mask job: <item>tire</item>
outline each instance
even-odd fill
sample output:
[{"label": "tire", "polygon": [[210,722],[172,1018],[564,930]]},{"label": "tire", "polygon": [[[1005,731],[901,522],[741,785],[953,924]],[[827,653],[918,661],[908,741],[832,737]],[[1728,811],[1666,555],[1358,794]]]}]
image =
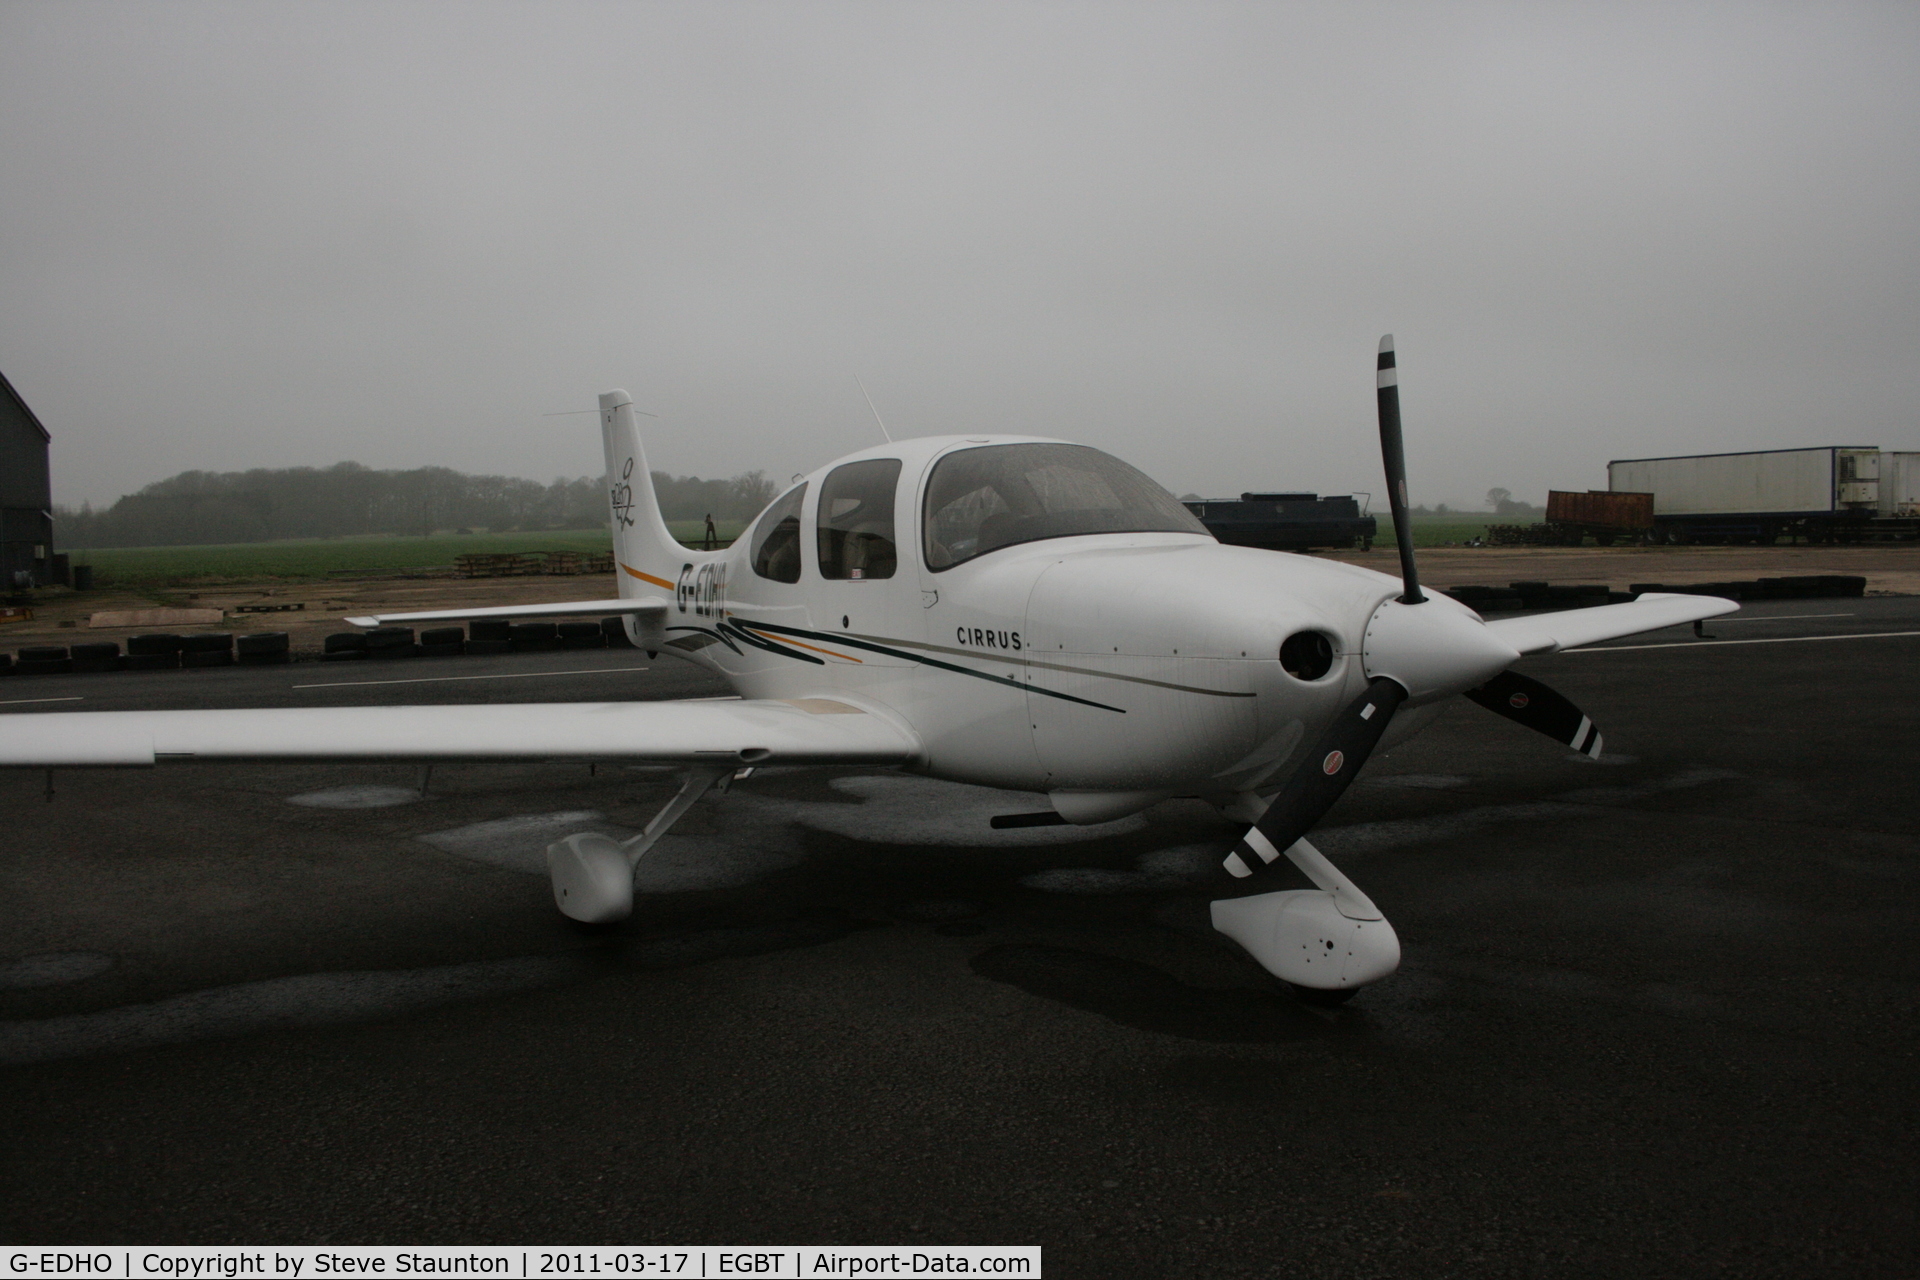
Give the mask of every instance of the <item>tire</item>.
[{"label": "tire", "polygon": [[365,660],[368,652],[363,648],[347,648],[327,651],[322,654],[322,661]]},{"label": "tire", "polygon": [[323,648],[325,654],[329,656],[339,653],[352,652],[364,655],[367,648],[365,633],[360,632],[333,633],[325,638]]},{"label": "tire", "polygon": [[23,659],[14,663],[13,669],[17,674],[25,676],[70,674],[72,670],[71,659]]},{"label": "tire", "polygon": [[130,653],[125,660],[124,669],[130,671],[145,671],[176,670],[180,668],[179,653],[171,651],[156,653]]},{"label": "tire", "polygon": [[420,646],[410,640],[406,643],[397,645],[391,644],[379,647],[371,647],[366,651],[368,660],[381,661],[407,659],[417,656]]},{"label": "tire", "polygon": [[511,640],[513,624],[509,621],[500,619],[483,619],[474,621],[469,625],[468,634],[470,639],[476,641],[493,641],[503,642]]},{"label": "tire", "polygon": [[122,665],[125,660],[117,655],[107,657],[77,658],[71,660],[71,670],[76,674],[96,674],[114,672],[122,669]]},{"label": "tire", "polygon": [[182,637],[176,634],[158,633],[130,636],[126,643],[127,653],[131,656],[176,655],[182,649]]},{"label": "tire", "polygon": [[377,627],[364,632],[366,646],[370,651],[408,646],[414,643],[414,631],[409,627]]},{"label": "tire", "polygon": [[71,646],[71,656],[77,660],[117,659],[120,654],[120,645],[116,642],[84,642]]},{"label": "tire", "polygon": [[182,666],[188,668],[207,668],[231,666],[234,661],[234,654],[228,649],[214,650],[188,650],[181,655]]},{"label": "tire", "polygon": [[291,653],[286,650],[267,652],[242,652],[237,655],[236,664],[250,666],[279,665],[292,663]]},{"label": "tire", "polygon": [[459,656],[463,653],[464,645],[460,642],[433,644],[423,643],[417,646],[419,652],[418,656],[427,658]]},{"label": "tire", "polygon": [[1357,993],[1358,988],[1348,988],[1332,990],[1305,987],[1294,984],[1288,984],[1297,999],[1306,1004],[1316,1007],[1331,1008],[1343,1005]]},{"label": "tire", "polygon": [[419,635],[419,642],[423,645],[443,646],[448,644],[459,645],[465,640],[465,634],[462,628],[456,626],[423,630]]},{"label": "tire", "polygon": [[65,661],[70,657],[68,648],[59,646],[29,646],[18,649],[18,660],[23,663],[32,662]]},{"label": "tire", "polygon": [[261,655],[288,652],[290,648],[290,633],[278,632],[247,634],[237,637],[235,644],[236,652],[243,657],[251,655]]},{"label": "tire", "polygon": [[232,633],[196,633],[182,636],[182,653],[231,652],[233,645]]},{"label": "tire", "polygon": [[463,647],[468,655],[484,655],[505,654],[515,651],[512,641],[505,639],[490,639],[474,638],[468,640]]}]

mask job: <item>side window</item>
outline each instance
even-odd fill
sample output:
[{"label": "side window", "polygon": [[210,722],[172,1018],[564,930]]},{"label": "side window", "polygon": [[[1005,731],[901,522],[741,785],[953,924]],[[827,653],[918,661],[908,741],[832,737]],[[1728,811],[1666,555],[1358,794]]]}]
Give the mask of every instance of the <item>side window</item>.
[{"label": "side window", "polygon": [[818,508],[818,555],[822,577],[829,579],[877,579],[894,577],[897,566],[894,514],[895,494],[902,464],[898,459],[873,459],[838,467],[824,480]]},{"label": "side window", "polygon": [[801,510],[807,487],[804,482],[771,504],[756,524],[751,543],[753,569],[759,576],[780,582],[797,583],[801,575]]}]

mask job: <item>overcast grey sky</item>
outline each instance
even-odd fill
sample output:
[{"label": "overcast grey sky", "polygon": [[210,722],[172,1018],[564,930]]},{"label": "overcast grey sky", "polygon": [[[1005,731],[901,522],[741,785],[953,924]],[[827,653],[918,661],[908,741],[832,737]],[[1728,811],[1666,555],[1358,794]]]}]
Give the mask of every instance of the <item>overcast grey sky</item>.
[{"label": "overcast grey sky", "polygon": [[1238,4],[46,3],[0,5],[0,366],[53,432],[56,500],[100,503],[179,470],[358,462],[551,477],[600,473],[595,420],[547,416],[624,385],[643,408],[654,468],[719,476],[758,466],[781,478],[879,440],[853,376],[861,375],[896,436],[994,430],[1057,434],[1117,452],[1177,491],[1221,495],[1252,487],[1381,491],[1371,372],[1378,334],[1397,333],[1414,502],[1478,503],[1491,484],[1539,502],[1547,488],[1604,487],[1608,458],[1833,443],[1920,447],[1920,4]]}]

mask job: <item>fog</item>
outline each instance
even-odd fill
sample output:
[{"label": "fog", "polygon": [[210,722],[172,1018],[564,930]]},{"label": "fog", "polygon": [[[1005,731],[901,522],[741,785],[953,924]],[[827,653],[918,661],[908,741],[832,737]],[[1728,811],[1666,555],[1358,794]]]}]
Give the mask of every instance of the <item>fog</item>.
[{"label": "fog", "polygon": [[1920,6],[1627,4],[94,4],[12,2],[0,18],[0,367],[52,432],[56,501],[102,503],[176,471],[359,462],[378,468],[430,465],[543,479],[600,472],[595,420],[594,393],[621,385],[644,407],[650,466],[681,474],[794,473],[881,439],[854,377],[862,378],[895,436],[1019,431],[1063,436],[1119,453],[1177,492],[1381,491],[1371,377],[1378,335],[1397,334],[1413,502],[1481,508],[1490,485],[1539,503],[1547,488],[1604,487],[1608,458],[1838,443],[1920,449]]}]

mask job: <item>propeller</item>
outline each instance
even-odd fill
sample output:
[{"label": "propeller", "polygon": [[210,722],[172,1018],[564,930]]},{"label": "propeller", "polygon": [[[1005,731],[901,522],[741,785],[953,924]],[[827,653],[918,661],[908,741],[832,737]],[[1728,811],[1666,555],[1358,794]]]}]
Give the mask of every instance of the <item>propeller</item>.
[{"label": "propeller", "polygon": [[1538,681],[1511,671],[1504,671],[1478,688],[1466,692],[1466,697],[1487,709],[1543,734],[1595,759],[1601,756],[1603,737],[1592,721],[1564,696]]},{"label": "propeller", "polygon": [[1391,517],[1393,521],[1403,577],[1403,593],[1399,598],[1401,603],[1411,605],[1424,603],[1426,598],[1419,588],[1408,510],[1405,462],[1398,397],[1396,356],[1392,334],[1382,336],[1378,349],[1376,382],[1378,420]]},{"label": "propeller", "polygon": [[1371,679],[1366,690],[1344,708],[1291,775],[1260,818],[1222,863],[1235,878],[1248,878],[1257,867],[1277,861],[1288,848],[1310,831],[1346,790],[1378,742],[1396,710],[1408,695],[1405,688],[1389,677]]},{"label": "propeller", "polygon": [[1383,461],[1402,572],[1403,592],[1377,609],[1365,629],[1366,690],[1344,707],[1298,764],[1264,812],[1223,861],[1223,868],[1241,882],[1284,858],[1288,849],[1313,829],[1351,783],[1381,739],[1397,710],[1412,697],[1424,702],[1458,691],[1493,711],[1597,758],[1602,738],[1589,719],[1566,698],[1537,681],[1505,669],[1520,656],[1467,612],[1447,607],[1415,608],[1430,603],[1419,585],[1408,510],[1406,475],[1393,337],[1382,337],[1377,360],[1377,404]]}]

